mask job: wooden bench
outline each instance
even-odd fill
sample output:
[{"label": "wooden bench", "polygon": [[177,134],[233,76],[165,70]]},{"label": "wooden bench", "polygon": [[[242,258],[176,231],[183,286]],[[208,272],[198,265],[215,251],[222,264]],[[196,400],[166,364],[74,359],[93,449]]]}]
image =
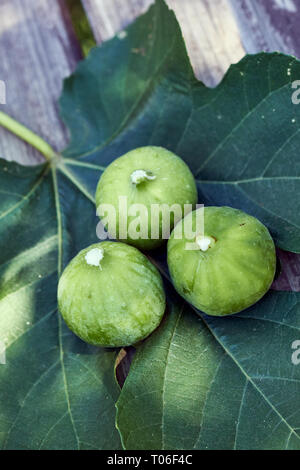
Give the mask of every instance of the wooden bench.
[{"label": "wooden bench", "polygon": [[[57,100],[61,92],[63,79],[73,71],[81,57],[80,47],[74,33],[68,11],[64,0],[2,0],[0,4],[0,47],[1,51],[0,76],[6,87],[6,104],[0,105],[1,109],[23,123],[45,139],[57,150],[63,149],[68,139],[67,131],[60,120],[57,107]],[[253,53],[263,50],[290,53],[300,57],[300,38],[298,32],[300,17],[300,4],[294,0],[265,0],[261,2],[254,0],[167,0],[170,7],[174,9],[181,25],[191,60],[198,78],[210,86],[216,85],[221,79],[230,64],[239,61],[246,52]],[[98,43],[108,39],[125,27],[151,4],[153,0],[82,0],[96,39]],[[0,127],[0,156],[9,160],[15,160],[23,164],[34,164],[44,159],[36,151]],[[290,287],[300,289],[297,284]]]}]

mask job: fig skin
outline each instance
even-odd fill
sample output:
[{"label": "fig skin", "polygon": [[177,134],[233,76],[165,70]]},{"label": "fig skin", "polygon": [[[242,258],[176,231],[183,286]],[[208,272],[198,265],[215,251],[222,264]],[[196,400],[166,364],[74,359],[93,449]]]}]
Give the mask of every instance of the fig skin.
[{"label": "fig skin", "polygon": [[[266,294],[270,287],[274,278],[276,269],[276,256],[274,243],[266,227],[255,218],[239,210],[228,207],[204,207],[204,236],[211,240],[210,246],[204,252],[200,248],[194,251],[186,250],[186,243],[192,241],[185,238],[175,239],[175,234],[179,231],[183,221],[179,222],[172,233],[168,243],[168,266],[172,281],[178,293],[196,308],[209,315],[220,316],[238,313],[254,304]],[[196,210],[186,216],[192,219],[192,228],[196,230]]]},{"label": "fig skin", "polygon": [[[123,243],[105,241],[90,246],[77,254],[66,267],[60,279],[58,287],[58,301],[59,309],[66,323],[71,330],[84,341],[93,345],[105,347],[118,347],[132,345],[148,336],[159,324],[164,314],[166,301],[162,280],[158,271],[146,257],[135,248]],[[92,250],[103,254],[98,266],[88,263],[86,257],[90,256]]]},{"label": "fig skin", "polygon": [[[183,160],[173,153],[161,147],[149,146],[135,149],[116,159],[104,171],[99,181],[96,192],[96,208],[101,204],[109,204],[115,206],[117,217],[116,238],[120,240],[119,222],[119,196],[128,196],[128,208],[133,204],[142,204],[146,206],[150,215],[151,204],[169,204],[167,205],[179,204],[182,209],[182,215],[176,222],[181,219],[184,214],[183,209],[184,204],[192,204],[194,209],[197,202],[197,189],[195,180],[190,170]],[[156,249],[164,243],[161,220],[159,226],[159,239],[151,239],[151,218],[149,214],[148,227],[148,237],[134,239],[130,237],[128,233],[126,239],[122,238],[121,241],[131,244],[142,250]],[[132,176],[137,170],[142,170],[148,174],[150,178],[138,184],[132,183]],[[128,216],[127,231],[130,224],[137,216]],[[174,224],[173,216],[171,218],[170,231],[172,231]]]}]

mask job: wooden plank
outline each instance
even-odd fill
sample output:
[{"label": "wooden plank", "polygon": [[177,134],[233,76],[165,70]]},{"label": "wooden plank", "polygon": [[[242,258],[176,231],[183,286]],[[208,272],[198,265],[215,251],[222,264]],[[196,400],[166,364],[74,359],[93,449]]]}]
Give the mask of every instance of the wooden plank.
[{"label": "wooden plank", "polygon": [[86,11],[89,21],[94,33],[97,42],[100,43],[113,37],[115,34],[123,29],[142,13],[146,11],[153,1],[154,0],[83,0],[82,2]]},{"label": "wooden plank", "polygon": [[[227,0],[191,0],[187,1],[177,0],[167,0],[168,5],[174,10],[181,26],[193,67],[198,78],[208,85],[213,86],[219,82],[231,63],[235,63],[243,57],[245,53],[241,43],[239,34],[233,14]],[[129,24],[140,14],[146,10],[153,0],[82,0],[98,43],[110,38]]]},{"label": "wooden plank", "polygon": [[230,0],[232,8],[236,16],[240,31],[241,36],[245,49],[250,53],[255,53],[262,50],[267,51],[278,51],[294,55],[300,58],[300,37],[299,33],[300,13],[300,5],[298,0],[265,0],[260,2],[256,0]]},{"label": "wooden plank", "polygon": [[[57,101],[61,91],[63,78],[70,74],[81,55],[78,43],[73,34],[70,21],[63,2],[50,0],[1,0],[0,7],[0,48],[1,52],[0,71],[0,80],[4,81],[6,88],[6,104],[1,104],[0,109],[15,118],[46,139],[55,149],[60,150],[67,144],[67,133],[58,116]],[[0,128],[0,156],[9,160],[16,160],[24,164],[35,163],[44,159],[40,154],[5,130]]]}]

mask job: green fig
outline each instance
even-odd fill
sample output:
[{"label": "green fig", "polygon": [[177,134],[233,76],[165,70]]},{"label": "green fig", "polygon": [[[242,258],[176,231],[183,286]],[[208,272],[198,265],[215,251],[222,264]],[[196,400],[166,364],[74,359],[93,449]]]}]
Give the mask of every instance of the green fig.
[{"label": "green fig", "polygon": [[[168,245],[168,267],[174,285],[179,294],[195,307],[206,314],[219,316],[237,313],[251,306],[264,296],[269,289],[274,278],[276,267],[276,261],[275,246],[270,234],[265,226],[255,218],[239,210],[228,207],[204,207],[204,230],[197,234],[196,211],[191,213],[182,221],[178,223],[171,235]],[[191,223],[193,238],[187,237],[184,232],[184,226],[187,222]]]},{"label": "green fig", "polygon": [[58,290],[58,301],[59,309],[65,321],[71,330],[84,341],[93,345],[107,347],[116,347],[132,345],[147,337],[160,323],[165,309],[165,295],[162,280],[158,271],[144,255],[135,248],[123,243],[104,241],[104,242],[92,245],[78,253],[65,268],[59,281]]},{"label": "green fig", "polygon": [[[105,226],[112,237],[133,245],[143,250],[153,249],[162,245],[169,236],[176,222],[184,216],[184,205],[192,206],[189,211],[193,210],[197,200],[197,189],[193,175],[184,161],[173,153],[161,147],[148,146],[133,150],[113,161],[104,171],[99,181],[96,192],[96,204],[99,217],[104,221],[104,215],[100,213],[102,207],[111,207],[115,210],[115,214],[105,215],[106,219]],[[164,223],[163,216],[169,218],[170,223],[168,228]],[[168,215],[168,210],[177,204],[178,214],[170,210]],[[138,204],[143,208],[134,213],[134,207]],[[156,208],[159,212],[158,218],[154,218]],[[142,219],[136,223],[137,218]]]}]

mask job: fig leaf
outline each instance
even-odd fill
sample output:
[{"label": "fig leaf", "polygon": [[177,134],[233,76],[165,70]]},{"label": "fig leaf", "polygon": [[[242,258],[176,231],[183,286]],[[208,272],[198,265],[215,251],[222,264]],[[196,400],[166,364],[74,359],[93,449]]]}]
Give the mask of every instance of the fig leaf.
[{"label": "fig leaf", "polygon": [[164,449],[168,450],[193,449],[300,449],[300,422],[299,399],[300,367],[295,364],[297,352],[293,347],[298,340],[298,353],[299,357],[300,294],[270,291],[258,304],[243,313],[222,319],[203,315],[199,318],[187,304],[171,298],[169,312],[161,326],[137,351],[117,404],[117,424],[121,434],[125,449]]},{"label": "fig leaf", "polygon": [[120,449],[120,439],[115,427],[115,404],[119,391],[114,379],[113,369],[117,351],[94,348],[82,342],[68,329],[57,310],[57,286],[58,276],[67,260],[88,243],[95,233],[95,210],[93,204],[79,193],[66,179],[51,169],[49,164],[33,167],[26,167],[0,160],[0,237],[1,241],[0,260],[0,345],[5,347],[5,356],[0,364],[0,448],[8,449]]}]

